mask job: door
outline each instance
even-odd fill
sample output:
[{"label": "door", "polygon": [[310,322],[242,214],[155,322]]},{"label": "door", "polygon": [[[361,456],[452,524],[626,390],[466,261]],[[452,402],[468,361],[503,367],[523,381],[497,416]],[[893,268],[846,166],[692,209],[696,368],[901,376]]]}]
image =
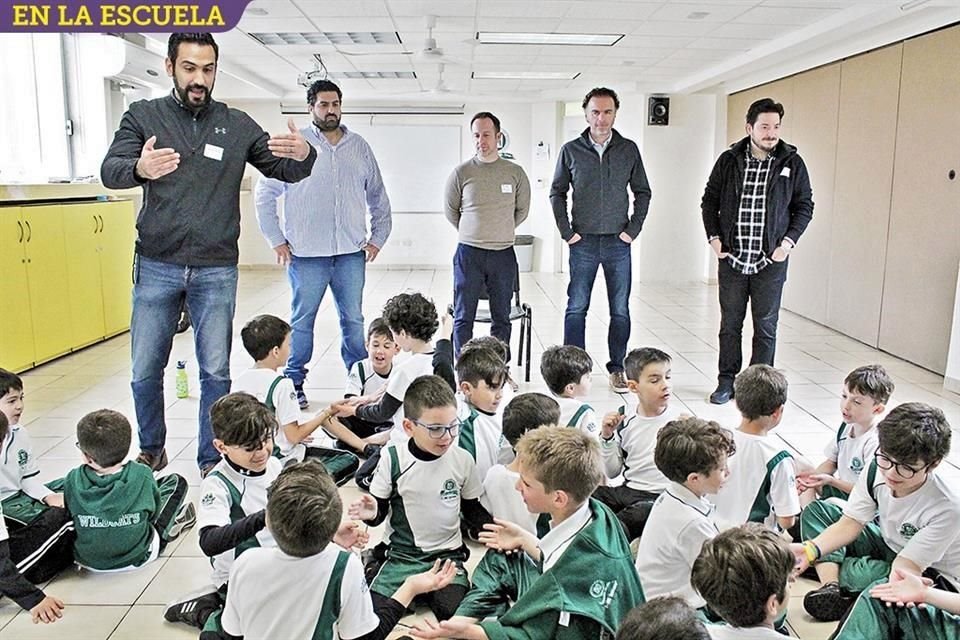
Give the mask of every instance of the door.
[{"label": "door", "polygon": [[110,336],[128,329],[130,324],[132,306],[132,266],[135,236],[135,213],[132,201],[124,200],[101,203],[99,209],[102,220],[102,231],[99,236],[100,246],[100,257],[105,335]]},{"label": "door", "polygon": [[22,219],[25,226],[26,238],[27,279],[34,339],[35,361],[42,362],[69,351],[72,345],[72,337],[70,327],[70,306],[67,288],[68,277],[66,265],[66,254],[62,207],[58,205],[26,206],[22,208]]},{"label": "door", "polygon": [[70,313],[70,327],[73,347],[81,347],[103,338],[105,334],[104,312],[102,300],[100,240],[102,236],[101,203],[67,205],[63,207],[64,230],[70,246],[69,259],[67,266]]},{"label": "door", "polygon": [[0,207],[0,299],[4,301],[0,319],[0,367],[10,370],[18,371],[31,366],[35,358],[25,251],[26,228],[21,218],[21,207]]}]

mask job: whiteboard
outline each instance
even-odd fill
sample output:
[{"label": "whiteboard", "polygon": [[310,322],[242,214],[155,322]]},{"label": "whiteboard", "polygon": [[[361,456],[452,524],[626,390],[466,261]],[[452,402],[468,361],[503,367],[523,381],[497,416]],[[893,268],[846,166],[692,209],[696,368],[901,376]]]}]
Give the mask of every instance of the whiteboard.
[{"label": "whiteboard", "polygon": [[347,124],[350,130],[362,136],[369,144],[379,165],[394,213],[443,212],[444,189],[447,179],[457,165],[461,164],[461,127],[457,125],[420,125],[372,124],[358,122]]}]

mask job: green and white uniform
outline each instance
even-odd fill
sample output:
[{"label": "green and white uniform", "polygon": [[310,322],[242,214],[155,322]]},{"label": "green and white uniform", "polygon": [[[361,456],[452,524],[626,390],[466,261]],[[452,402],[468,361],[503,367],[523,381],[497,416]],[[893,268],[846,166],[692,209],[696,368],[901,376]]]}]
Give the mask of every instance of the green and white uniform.
[{"label": "green and white uniform", "polygon": [[555,395],[549,394],[556,400],[560,408],[560,414],[559,425],[577,428],[592,438],[599,440],[600,434],[600,425],[595,411],[591,406],[579,400]]},{"label": "green and white uniform", "polygon": [[[390,444],[384,449],[370,486],[370,495],[390,503],[384,538],[388,545],[387,558],[370,587],[378,593],[389,598],[408,576],[429,569],[435,560],[449,558],[461,561],[465,559],[460,528],[461,500],[478,499],[483,491],[475,472],[475,463],[468,452],[453,444],[441,457],[428,461],[415,457],[408,444]],[[464,572],[457,576],[453,583],[470,586]]]},{"label": "green and white uniform", "polygon": [[401,405],[396,411],[393,417],[394,426],[391,432],[390,442],[402,444],[409,439],[403,429],[404,412],[402,402],[409,386],[417,378],[424,375],[433,375],[433,352],[425,353],[415,353],[395,365],[387,382],[385,393],[397,400],[401,401]]},{"label": "green and white uniform", "polygon": [[21,492],[40,502],[47,496],[54,493],[39,480],[39,469],[32,451],[32,443],[27,430],[19,425],[10,425],[7,435],[0,444],[0,501]]},{"label": "green and white uniform", "polygon": [[698,556],[704,543],[717,535],[718,531],[712,517],[714,506],[704,498],[697,496],[682,484],[672,482],[654,504],[640,539],[636,560],[636,566],[646,598],[674,595],[682,597],[693,608],[703,607],[706,603],[690,584],[691,566]]},{"label": "green and white uniform", "polygon": [[928,605],[921,607],[906,607],[888,606],[882,601],[871,597],[866,589],[859,597],[851,610],[832,637],[836,640],[856,640],[888,638],[896,638],[900,640],[957,640],[960,636],[960,616],[948,612]]},{"label": "green and white uniform", "polygon": [[713,500],[716,506],[715,521],[720,531],[750,522],[762,523],[774,531],[779,530],[775,518],[794,516],[800,513],[799,497],[796,488],[796,476],[793,458],[778,438],[748,434],[736,429],[733,433],[736,446],[736,455],[729,458],[729,477]]},{"label": "green and white uniform", "polygon": [[457,610],[457,615],[477,618],[490,640],[589,640],[613,637],[621,621],[633,607],[644,602],[643,592],[635,571],[627,541],[619,522],[608,508],[591,498],[576,512],[541,539],[541,563],[535,563],[525,554],[507,555],[490,551],[484,556],[474,574],[474,586]]},{"label": "green and white uniform", "polygon": [[483,494],[481,498],[481,504],[495,518],[512,522],[537,536],[538,514],[529,512],[516,485],[519,479],[519,473],[510,470],[501,463],[492,467],[487,473],[483,481]]},{"label": "green and white uniform", "polygon": [[612,440],[601,440],[601,453],[607,476],[613,478],[622,472],[624,477],[624,486],[636,490],[656,493],[660,492],[670,483],[654,464],[654,452],[658,433],[665,425],[679,415],[679,411],[668,407],[660,416],[652,417],[640,416],[634,411],[621,406],[621,413],[627,412],[624,419],[615,431]]},{"label": "green and white uniform", "polygon": [[[874,456],[879,446],[877,429],[872,427],[864,432],[861,426],[853,424],[841,423],[834,438],[828,444],[824,451],[826,458],[836,464],[837,468],[836,475],[838,479],[855,485],[863,470],[874,460]],[[835,497],[846,500],[849,495],[837,489],[828,485],[821,488],[821,498]]]},{"label": "green and white uniform", "polygon": [[375,630],[379,624],[364,577],[362,565],[357,557],[332,542],[318,554],[302,558],[287,555],[278,548],[253,549],[236,560],[231,573],[225,608],[221,620],[223,630],[234,636],[242,636],[248,640],[334,640],[338,638],[356,638]]},{"label": "green and white uniform", "polygon": [[[276,458],[270,458],[264,473],[259,475],[245,475],[238,471],[224,457],[201,482],[197,519],[198,531],[210,526],[225,526],[267,508],[267,488],[279,476],[283,464]],[[276,543],[267,528],[263,529],[236,548],[211,558],[213,585],[218,588],[227,583],[233,561],[249,548],[262,547],[275,547]]]},{"label": "green and white uniform", "polygon": [[469,453],[476,463],[475,467],[478,479],[482,483],[490,469],[498,463],[501,448],[502,432],[502,424],[497,415],[483,412],[469,404],[461,398],[458,402],[458,417],[461,421],[461,427],[457,440],[458,446]]},{"label": "green and white uniform", "polygon": [[[348,374],[344,395],[348,397],[353,396],[366,396],[374,394],[385,386],[390,376],[390,371],[385,376],[377,373],[373,365],[372,359],[368,357],[353,364]],[[393,360],[392,365],[398,363]]]}]

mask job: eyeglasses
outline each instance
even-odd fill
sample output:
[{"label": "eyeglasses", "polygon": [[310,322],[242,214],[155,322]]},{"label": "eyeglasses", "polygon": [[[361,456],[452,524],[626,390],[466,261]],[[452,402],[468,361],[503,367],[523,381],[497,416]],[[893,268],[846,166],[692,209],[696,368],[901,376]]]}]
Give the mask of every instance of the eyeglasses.
[{"label": "eyeglasses", "polygon": [[447,425],[431,425],[425,424],[416,420],[411,420],[417,425],[426,429],[428,436],[432,439],[439,440],[443,438],[445,434],[449,434],[451,438],[457,436],[461,426],[461,422],[459,419]]},{"label": "eyeglasses", "polygon": [[880,469],[887,470],[894,468],[899,476],[905,479],[911,479],[918,473],[927,469],[928,465],[922,467],[917,469],[902,463],[897,462],[883,454],[878,450],[875,454],[875,458],[877,465]]}]

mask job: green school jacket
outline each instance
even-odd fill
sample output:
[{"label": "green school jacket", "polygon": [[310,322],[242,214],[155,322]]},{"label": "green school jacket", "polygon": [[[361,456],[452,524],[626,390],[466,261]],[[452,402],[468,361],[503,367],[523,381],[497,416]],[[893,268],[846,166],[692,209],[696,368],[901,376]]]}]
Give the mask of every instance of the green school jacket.
[{"label": "green school jacket", "polygon": [[613,636],[622,620],[633,607],[644,602],[643,592],[621,524],[609,509],[594,499],[589,499],[593,520],[580,532],[555,564],[525,589],[516,602],[501,618],[480,623],[490,640],[509,640],[519,638],[530,640],[589,640]]}]

